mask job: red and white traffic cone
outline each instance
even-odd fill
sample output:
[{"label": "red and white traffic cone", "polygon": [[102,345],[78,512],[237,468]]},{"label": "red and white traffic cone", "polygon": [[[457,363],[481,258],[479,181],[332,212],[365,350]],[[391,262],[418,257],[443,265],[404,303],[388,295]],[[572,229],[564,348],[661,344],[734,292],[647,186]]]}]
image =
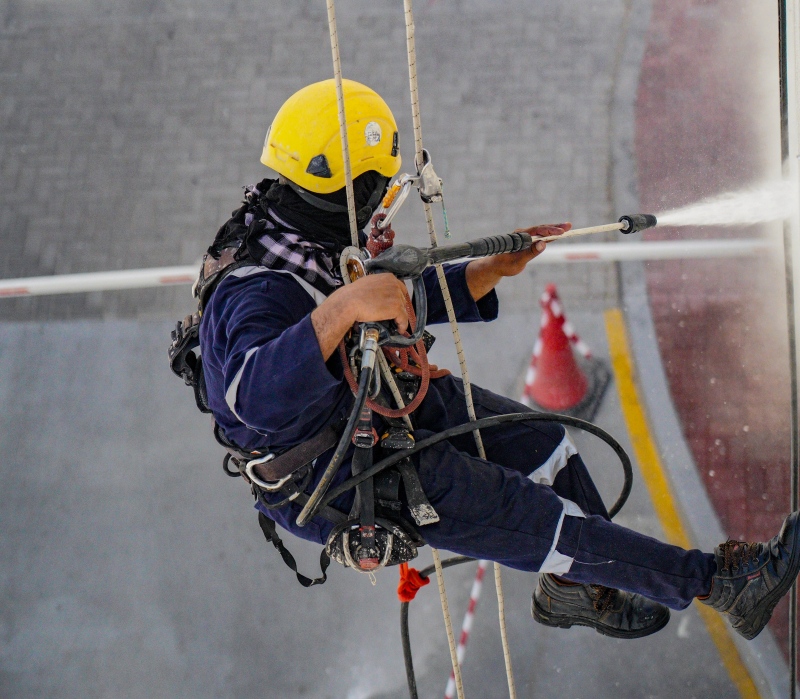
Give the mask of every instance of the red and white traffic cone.
[{"label": "red and white traffic cone", "polygon": [[[567,321],[554,284],[549,284],[540,300],[542,311],[539,335],[534,346],[521,399],[522,403],[539,410],[562,413],[592,419],[611,376],[605,364],[594,358],[589,348],[578,336],[573,326]],[[573,348],[582,357],[586,372],[578,365]]]}]

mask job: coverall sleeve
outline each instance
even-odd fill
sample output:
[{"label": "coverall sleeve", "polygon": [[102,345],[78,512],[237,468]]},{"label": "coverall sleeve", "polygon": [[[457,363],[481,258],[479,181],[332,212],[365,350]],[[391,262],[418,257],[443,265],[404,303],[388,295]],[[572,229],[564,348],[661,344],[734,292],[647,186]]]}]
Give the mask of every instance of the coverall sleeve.
[{"label": "coverall sleeve", "polygon": [[271,275],[262,278],[255,290],[250,283],[241,293],[232,295],[229,301],[230,314],[226,330],[223,372],[226,403],[235,416],[250,428],[270,435],[309,431],[314,432],[330,415],[332,409],[341,399],[343,384],[338,359],[324,361],[310,317],[315,304],[295,281],[282,275]]},{"label": "coverall sleeve", "polygon": [[[499,309],[499,304],[496,292],[492,290],[477,302],[471,296],[466,279],[466,269],[468,262],[456,264],[444,265],[445,275],[458,322],[468,322],[491,321],[497,318]],[[424,270],[423,275],[428,301],[428,324],[434,324],[448,322],[447,314],[437,273],[435,267],[430,267]]]}]

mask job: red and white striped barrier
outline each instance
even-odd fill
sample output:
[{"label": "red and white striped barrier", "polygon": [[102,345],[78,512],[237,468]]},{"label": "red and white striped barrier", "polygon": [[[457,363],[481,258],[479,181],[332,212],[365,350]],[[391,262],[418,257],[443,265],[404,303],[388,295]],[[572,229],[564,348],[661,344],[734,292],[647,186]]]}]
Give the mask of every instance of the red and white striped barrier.
[{"label": "red and white striped barrier", "polygon": [[780,250],[779,246],[773,241],[766,239],[741,239],[711,240],[655,241],[549,245],[537,264],[606,261],[628,261],[715,258],[746,256]]},{"label": "red and white striped barrier", "polygon": [[72,274],[0,280],[0,298],[73,293],[193,284],[198,275],[199,263],[195,265],[104,272]]},{"label": "red and white striped barrier", "polygon": [[[738,257],[757,254],[776,247],[768,240],[731,239],[727,240],[673,240],[657,242],[625,243],[591,243],[579,245],[551,245],[537,264],[561,264],[567,262],[608,262],[632,260],[672,260],[693,258]],[[150,269],[130,269],[117,272],[97,272],[82,274],[62,274],[46,277],[27,277],[20,279],[0,279],[0,298],[10,298],[18,296],[41,296],[47,294],[76,294],[89,291],[111,291],[119,289],[143,289],[151,287],[193,284],[200,266],[199,262],[195,265],[179,267],[157,267]]]},{"label": "red and white striped barrier", "polygon": [[[612,261],[683,259],[690,258],[717,258],[753,255],[777,248],[771,241],[759,239],[731,239],[727,240],[710,240],[583,244],[551,245],[537,264]],[[187,284],[192,284],[196,278],[200,266],[196,265],[90,273],[72,274],[0,280],[0,298],[154,287]]]},{"label": "red and white striped barrier", "polygon": [[[475,610],[482,588],[483,579],[488,563],[486,560],[479,560],[478,566],[471,590],[468,608],[463,621],[459,641],[456,652],[458,662],[460,667],[462,665],[466,647],[473,623]],[[446,688],[445,695],[445,699],[454,699],[456,686],[454,674],[452,670]]]}]

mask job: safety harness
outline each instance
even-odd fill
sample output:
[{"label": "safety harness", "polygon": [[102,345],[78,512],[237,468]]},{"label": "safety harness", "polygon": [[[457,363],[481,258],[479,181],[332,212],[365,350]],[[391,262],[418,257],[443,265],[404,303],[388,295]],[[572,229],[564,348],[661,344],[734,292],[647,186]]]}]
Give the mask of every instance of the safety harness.
[{"label": "safety harness", "polygon": [[[423,491],[415,468],[408,459],[403,459],[392,468],[356,486],[356,496],[350,512],[346,514],[326,504],[314,510],[316,514],[335,524],[320,558],[321,577],[312,579],[298,572],[295,560],[278,535],[274,521],[260,511],[258,521],[267,541],[273,545],[304,587],[325,583],[330,558],[359,572],[370,573],[382,567],[407,562],[417,556],[417,548],[425,543],[416,527],[439,520]],[[267,180],[247,188],[243,203],[220,228],[205,254],[192,293],[198,301],[198,310],[175,324],[168,352],[171,370],[193,389],[196,405],[203,413],[211,413],[205,384],[199,336],[201,317],[213,294],[226,277],[244,267],[273,268],[263,264],[266,250],[259,240],[266,218],[274,224],[263,195],[275,181]],[[215,421],[213,431],[216,440],[228,451],[222,461],[225,474],[247,481],[260,510],[275,510],[294,502],[305,507],[310,497],[304,492],[311,481],[316,459],[339,442],[345,422],[328,426],[311,439],[280,454],[244,450],[227,438]],[[428,366],[426,353],[434,339],[427,331],[411,350],[386,349],[386,356],[393,360],[395,381],[412,401],[402,415],[390,409],[388,399],[377,388],[361,412],[353,438],[352,476],[356,476],[372,465],[374,447],[390,452],[414,448],[414,440],[401,418],[417,406],[431,377],[445,374]],[[354,382],[359,370],[353,363],[355,337],[339,346],[348,381]],[[379,436],[372,423],[372,408],[382,416],[384,427]],[[404,516],[399,490],[402,482],[412,522]]]}]

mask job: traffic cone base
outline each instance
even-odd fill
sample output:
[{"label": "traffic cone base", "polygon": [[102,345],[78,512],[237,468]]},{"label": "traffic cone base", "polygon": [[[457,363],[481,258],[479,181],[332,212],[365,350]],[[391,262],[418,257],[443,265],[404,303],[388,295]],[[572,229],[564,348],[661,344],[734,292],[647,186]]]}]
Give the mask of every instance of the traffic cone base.
[{"label": "traffic cone base", "polygon": [[530,398],[527,394],[523,394],[521,401],[524,405],[541,412],[553,412],[589,421],[593,420],[602,403],[603,398],[611,380],[611,373],[606,362],[597,358],[584,359],[577,360],[582,370],[582,375],[587,383],[587,391],[578,403],[570,407],[547,407]]},{"label": "traffic cone base", "polygon": [[[536,409],[589,419],[593,417],[599,406],[611,375],[606,363],[592,357],[590,350],[578,337],[574,329],[566,319],[555,286],[549,284],[540,300],[542,311],[539,335],[534,346],[522,396],[522,402]],[[581,353],[580,365],[574,353],[573,346]]]}]

